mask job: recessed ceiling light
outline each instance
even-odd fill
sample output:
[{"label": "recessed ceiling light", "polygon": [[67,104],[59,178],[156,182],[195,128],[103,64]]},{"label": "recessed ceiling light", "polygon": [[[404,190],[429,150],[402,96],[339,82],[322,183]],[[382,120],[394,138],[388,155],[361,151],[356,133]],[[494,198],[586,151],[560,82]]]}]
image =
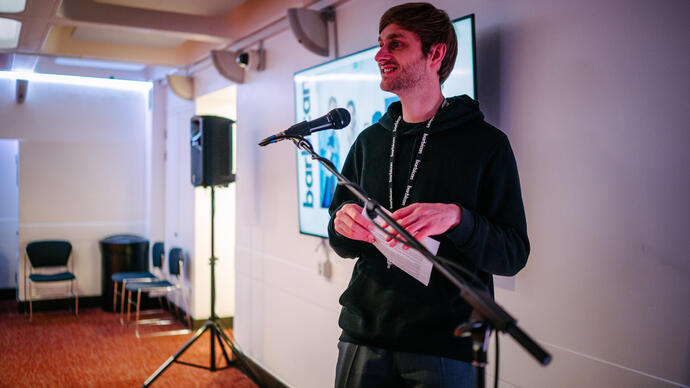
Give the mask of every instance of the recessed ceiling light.
[{"label": "recessed ceiling light", "polygon": [[106,69],[117,70],[138,71],[143,70],[146,66],[145,64],[141,64],[95,60],[72,58],[59,57],[55,59],[55,64],[59,65]]},{"label": "recessed ceiling light", "polygon": [[18,21],[12,19],[4,18],[0,18],[0,49],[13,49],[17,47],[22,23]]},{"label": "recessed ceiling light", "polygon": [[25,10],[26,0],[2,0],[0,3],[0,13],[20,13]]}]

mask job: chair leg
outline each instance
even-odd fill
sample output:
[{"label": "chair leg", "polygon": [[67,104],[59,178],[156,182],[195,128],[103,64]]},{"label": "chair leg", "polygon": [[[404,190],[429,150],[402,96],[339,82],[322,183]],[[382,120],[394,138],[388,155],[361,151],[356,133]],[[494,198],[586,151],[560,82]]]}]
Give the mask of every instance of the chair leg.
[{"label": "chair leg", "polygon": [[114,287],[113,290],[113,311],[116,312],[117,312],[116,302],[117,292],[117,282],[113,282]]},{"label": "chair leg", "polygon": [[179,310],[181,307],[180,305],[184,303],[184,301],[181,303],[177,301],[177,297],[174,304],[173,302],[173,304],[175,308],[175,314],[179,314]]},{"label": "chair leg", "polygon": [[184,293],[184,289],[181,288],[180,291],[182,302],[183,302],[186,315],[189,329],[192,330],[193,326],[192,325],[191,318],[189,310],[189,306],[185,297]]},{"label": "chair leg", "polygon": [[29,320],[31,323],[32,319],[32,287],[30,282],[29,285],[29,294],[28,292],[30,308]]},{"label": "chair leg", "polygon": [[[23,280],[24,293],[25,301],[27,298],[27,285],[29,282],[29,277],[30,275],[28,269],[28,255],[25,251],[24,258],[24,282]],[[24,311],[24,315],[26,318],[26,309],[24,305],[23,313]]]},{"label": "chair leg", "polygon": [[124,281],[122,282],[121,297],[121,301],[120,320],[121,324],[125,325],[124,324],[124,312],[125,292],[126,294],[125,288],[126,282]]},{"label": "chair leg", "polygon": [[135,333],[138,338],[139,336],[139,329],[138,331],[139,323],[140,301],[141,297],[141,290],[139,289],[137,293],[136,315],[136,320]]},{"label": "chair leg", "polygon": [[78,288],[78,284],[75,279],[73,282],[73,293],[75,297],[75,315],[78,319],[78,313],[79,315],[78,309],[79,303]]},{"label": "chair leg", "polygon": [[129,322],[130,318],[131,306],[131,291],[127,291],[127,309],[126,322]]}]

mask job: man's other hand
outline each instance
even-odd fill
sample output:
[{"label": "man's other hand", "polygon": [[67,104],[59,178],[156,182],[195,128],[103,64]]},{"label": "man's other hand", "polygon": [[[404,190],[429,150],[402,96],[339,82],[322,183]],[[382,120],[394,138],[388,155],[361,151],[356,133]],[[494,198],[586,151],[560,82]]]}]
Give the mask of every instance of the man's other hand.
[{"label": "man's other hand", "polygon": [[370,232],[375,227],[361,214],[363,209],[361,206],[351,203],[343,205],[336,213],[336,216],[334,220],[334,227],[336,232],[350,239],[363,241],[371,243],[375,242],[375,238]]},{"label": "man's other hand", "polygon": [[[415,203],[397,210],[393,214],[393,219],[417,239],[420,243],[427,237],[441,234],[460,224],[462,213],[460,207],[454,204],[432,203]],[[397,241],[389,237],[387,240],[392,248],[397,245]],[[396,237],[401,238],[399,234],[393,230],[392,232]],[[409,247],[405,246],[402,248],[406,249]]]}]

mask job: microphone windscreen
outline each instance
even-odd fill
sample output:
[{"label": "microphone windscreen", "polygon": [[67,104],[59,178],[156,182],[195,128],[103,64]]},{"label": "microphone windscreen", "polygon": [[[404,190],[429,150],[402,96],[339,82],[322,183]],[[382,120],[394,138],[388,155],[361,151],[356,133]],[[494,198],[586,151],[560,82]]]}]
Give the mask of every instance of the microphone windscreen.
[{"label": "microphone windscreen", "polygon": [[345,127],[350,124],[351,118],[350,114],[347,109],[343,108],[335,108],[328,113],[329,119],[333,126],[333,129],[340,129]]}]

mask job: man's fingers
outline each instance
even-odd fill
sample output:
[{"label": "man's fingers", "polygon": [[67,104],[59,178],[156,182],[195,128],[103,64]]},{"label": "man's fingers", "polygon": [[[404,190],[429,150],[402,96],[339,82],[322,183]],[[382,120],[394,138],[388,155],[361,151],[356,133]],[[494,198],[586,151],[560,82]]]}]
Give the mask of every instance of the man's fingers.
[{"label": "man's fingers", "polygon": [[[409,224],[400,222],[402,223],[399,224],[408,232],[414,235],[421,229],[426,226],[426,222],[421,221],[417,220],[418,221],[410,222]],[[396,236],[399,236],[399,234],[391,228],[391,229]]]},{"label": "man's fingers", "polygon": [[412,213],[396,221],[404,228],[407,229],[420,220],[420,216],[416,213]]},{"label": "man's fingers", "polygon": [[428,231],[425,229],[423,229],[415,236],[417,240],[422,244],[425,238],[429,237]]},{"label": "man's fingers", "polygon": [[347,215],[357,223],[361,225],[366,229],[373,230],[374,226],[361,214],[362,210],[362,207],[352,204],[352,206],[344,206],[343,209]]},{"label": "man's fingers", "polygon": [[368,222],[360,213],[362,209],[361,206],[354,204],[345,204],[337,213],[334,222],[334,226],[337,232],[346,237],[357,240],[364,241],[373,242],[376,241],[369,231],[369,227],[374,228]]},{"label": "man's fingers", "polygon": [[399,209],[392,213],[394,219],[396,219],[404,217],[408,215],[413,212],[417,208],[417,204],[413,204]]},{"label": "man's fingers", "polygon": [[335,230],[342,235],[351,239],[370,242],[376,241],[369,231],[365,229],[360,225],[356,223],[352,222],[348,222],[342,219],[335,219],[334,224]]},{"label": "man's fingers", "polygon": [[[405,228],[414,238],[421,242],[430,235],[430,228],[426,225],[420,222],[411,225]],[[388,244],[392,247],[396,246],[398,242],[391,237],[386,240],[391,244]],[[396,232],[393,232],[394,236],[402,240],[402,236]],[[404,244],[403,249],[407,249],[410,247]]]}]

